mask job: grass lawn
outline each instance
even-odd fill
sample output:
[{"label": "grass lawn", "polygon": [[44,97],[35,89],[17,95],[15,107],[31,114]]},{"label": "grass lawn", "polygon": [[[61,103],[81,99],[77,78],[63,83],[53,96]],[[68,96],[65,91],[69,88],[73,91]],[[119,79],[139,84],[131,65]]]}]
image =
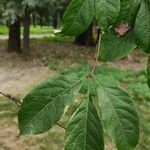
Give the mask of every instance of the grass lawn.
[{"label": "grass lawn", "polygon": [[[46,34],[54,32],[53,31],[53,27],[49,26],[44,26],[42,27],[38,25],[35,27],[32,25],[31,24],[30,30],[31,34]],[[0,25],[0,35],[7,35],[8,34],[8,30],[7,26],[4,25]],[[23,33],[23,27],[21,27],[21,33]]]},{"label": "grass lawn", "polygon": [[8,34],[8,30],[7,26],[1,25],[0,26],[0,35],[3,35]]}]

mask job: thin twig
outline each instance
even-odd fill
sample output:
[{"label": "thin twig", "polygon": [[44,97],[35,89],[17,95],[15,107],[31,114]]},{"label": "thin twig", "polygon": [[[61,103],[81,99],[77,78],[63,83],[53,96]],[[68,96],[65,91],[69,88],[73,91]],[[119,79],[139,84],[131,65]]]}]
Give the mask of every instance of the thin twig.
[{"label": "thin twig", "polygon": [[92,69],[89,75],[88,76],[88,77],[92,77],[93,74],[95,70],[98,60],[100,52],[101,42],[101,32],[100,34],[97,46],[96,45],[97,49],[96,47],[96,52],[94,61]]},{"label": "thin twig", "polygon": [[56,125],[64,129],[65,131],[66,129],[67,128],[62,125],[58,123],[56,123]]},{"label": "thin twig", "polygon": [[1,95],[7,98],[8,98],[13,101],[13,102],[19,106],[21,105],[21,101],[17,98],[9,94],[6,94],[2,92],[0,92]]},{"label": "thin twig", "polygon": [[[18,98],[11,96],[13,95],[2,93],[4,92],[0,92],[0,96],[1,95],[5,97],[10,99],[11,100],[20,107],[21,106],[21,102]],[[64,129],[65,129],[67,128],[62,125],[58,123],[56,123],[56,125]]]}]

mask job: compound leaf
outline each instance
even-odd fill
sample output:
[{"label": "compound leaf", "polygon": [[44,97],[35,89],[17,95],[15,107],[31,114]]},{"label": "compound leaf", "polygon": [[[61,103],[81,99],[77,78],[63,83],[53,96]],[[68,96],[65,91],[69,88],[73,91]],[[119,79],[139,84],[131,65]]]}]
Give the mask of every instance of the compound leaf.
[{"label": "compound leaf", "polygon": [[66,145],[65,150],[104,150],[103,133],[101,122],[98,115],[95,107],[93,103],[91,98],[88,95],[82,102],[74,116],[72,118],[66,130]]},{"label": "compound leaf", "polygon": [[106,61],[112,61],[120,59],[126,56],[127,56],[127,54],[131,52],[137,47],[135,43],[134,44],[134,40],[130,37],[132,37],[131,34],[124,35],[123,37],[118,37],[114,34],[109,34],[105,33],[102,37],[101,45],[100,50],[100,60],[105,62]]},{"label": "compound leaf", "polygon": [[137,145],[139,138],[139,119],[138,115],[137,110],[133,101],[127,93],[121,89],[117,87],[111,87],[103,85],[100,85],[98,89],[98,97],[100,104],[102,118],[103,118],[106,129],[110,136],[114,141],[115,142],[118,149],[119,150],[129,150],[133,148]]},{"label": "compound leaf", "polygon": [[134,32],[139,44],[141,45],[139,46],[143,48],[145,52],[150,53],[150,4],[149,0],[142,0],[142,1],[139,12],[138,13],[135,24],[134,31]]},{"label": "compound leaf", "polygon": [[120,0],[96,0],[95,6],[96,12],[96,19],[99,26],[102,30],[107,31],[110,26],[116,21],[118,16],[119,16],[120,8]]},{"label": "compound leaf", "polygon": [[35,134],[39,134],[48,131],[60,118],[64,111],[65,106],[70,104],[71,103],[72,103],[80,88],[82,81],[82,80],[78,81],[75,79],[71,79],[68,77],[57,76],[59,77],[54,77],[49,79],[38,86],[27,95],[23,100],[20,111],[18,117],[19,122],[20,134],[26,134],[30,133]]},{"label": "compound leaf", "polygon": [[90,25],[94,19],[95,15],[94,4],[95,4],[94,0],[72,0],[67,9],[64,15],[62,25],[63,25],[62,32],[63,34],[71,36],[76,36],[80,34],[86,30]]}]

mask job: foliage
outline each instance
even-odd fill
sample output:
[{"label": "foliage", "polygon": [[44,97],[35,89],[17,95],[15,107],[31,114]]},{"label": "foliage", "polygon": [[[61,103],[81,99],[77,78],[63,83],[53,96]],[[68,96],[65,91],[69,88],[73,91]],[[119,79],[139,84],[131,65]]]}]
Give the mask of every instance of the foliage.
[{"label": "foliage", "polygon": [[[90,148],[95,149],[104,149],[103,136],[103,134],[101,122],[94,104],[91,97],[90,97],[89,93],[87,93],[80,105],[74,116],[71,120],[67,128],[66,133],[66,145],[65,150],[75,149],[75,148],[79,150],[85,150]],[[79,125],[75,126],[75,125],[77,121]]]},{"label": "foliage", "polygon": [[114,33],[110,34],[105,33],[102,38],[101,47],[101,51],[100,60],[105,61],[111,61],[120,59],[124,57],[129,53],[135,49],[136,48],[136,44],[134,42],[131,38],[132,34],[128,34],[122,37],[118,38]]},{"label": "foliage", "polygon": [[[81,32],[85,31],[91,23],[95,16],[96,20],[96,21],[99,26],[101,30],[106,32],[107,36],[111,35],[110,36],[108,41],[114,41],[114,38],[121,42],[122,38],[125,37],[128,32],[132,34],[131,38],[129,35],[129,41],[134,39],[136,38],[139,42],[134,41],[134,47],[131,48],[130,51],[135,49],[135,45],[137,47],[143,47],[145,52],[149,53],[150,47],[149,49],[150,25],[150,21],[149,17],[150,13],[150,5],[148,0],[135,0],[137,1],[130,0],[124,1],[126,0],[120,1],[116,0],[112,2],[100,0],[95,1],[95,2],[86,0],[85,3],[83,1],[79,0],[72,0],[72,1],[68,7],[63,19],[63,25],[62,34],[69,35],[77,35]],[[126,42],[128,43],[126,47],[125,48],[124,46],[124,42],[122,42],[119,46],[124,48],[124,52],[128,53],[129,52],[129,48],[131,44],[130,42]],[[110,43],[105,50],[111,49],[111,48],[115,46],[115,48],[116,52],[118,47],[117,43]],[[108,52],[107,54],[102,48],[101,50],[101,54],[106,57],[107,57]],[[107,61],[117,60],[116,59],[117,55],[113,60],[108,59]],[[114,32],[114,36],[111,37],[112,31]],[[105,38],[102,38],[102,44],[104,39],[105,42]],[[117,54],[112,54],[113,56],[118,54],[116,53]],[[86,11],[83,14],[82,11]],[[121,2],[121,6],[120,8],[120,4]],[[105,34],[102,36],[106,36]],[[121,58],[124,57],[123,55]],[[120,59],[120,57],[117,58]]]},{"label": "foliage", "polygon": [[[40,85],[24,98],[24,101],[22,105],[21,110],[19,114],[20,130],[20,134],[25,134],[30,133],[35,134],[39,134],[49,130],[60,118],[64,111],[64,108],[72,102],[75,96],[78,92],[81,82],[81,80],[77,82],[75,79],[71,79],[66,77],[55,77],[48,80]],[[25,116],[30,116],[29,118],[25,119],[27,117]],[[33,114],[31,116],[30,112],[31,113]]]},{"label": "foliage", "polygon": [[139,43],[140,47],[142,47],[143,48],[145,52],[150,53],[150,1],[148,0],[142,0],[139,12],[138,12],[137,16],[134,30],[136,37],[140,44]]},{"label": "foliage", "polygon": [[[42,0],[44,1],[38,0],[11,0],[5,1],[7,0],[1,0],[0,3],[0,23],[13,23],[18,17],[21,18],[24,16],[24,11],[27,6],[28,6],[29,9],[31,14],[31,22],[34,24],[47,25],[53,25],[55,20],[56,22],[59,16],[62,17],[63,12],[64,14],[64,9],[65,9],[68,3],[68,1],[64,0],[51,0],[53,1],[47,0]],[[59,11],[59,14],[58,13]]]},{"label": "foliage", "polygon": [[24,14],[21,13],[23,13],[21,7],[22,0],[12,0],[6,1],[4,0],[4,2],[2,6],[1,4],[1,8],[3,8],[2,14],[2,18],[0,18],[3,22],[12,23],[19,17]]},{"label": "foliage", "polygon": [[[62,86],[61,83],[63,78],[73,78],[69,76],[59,78],[59,82],[56,82],[56,77],[49,80],[39,86],[30,93],[24,99],[21,110],[19,114],[20,129],[21,133],[34,133],[32,134],[42,133],[47,130],[52,126],[48,123],[49,121],[53,124],[57,122],[52,120],[55,118],[55,120],[57,115],[59,119],[63,111],[58,115],[58,114],[64,105],[58,104],[56,108],[56,106],[54,102],[53,107],[50,105],[51,101],[47,96],[49,95],[52,96],[53,94],[57,97],[54,89],[52,89],[55,87],[57,88],[56,92],[60,95],[62,94],[57,92],[60,90],[57,86],[60,85],[63,87],[63,83]],[[85,79],[80,80],[81,84],[84,84],[88,90],[90,87],[90,91],[82,102],[77,111],[76,115],[70,120],[71,128],[69,124],[66,130],[68,136],[66,137],[68,142],[67,141],[66,149],[72,145],[68,145],[71,144],[73,139],[78,140],[75,138],[81,135],[81,140],[86,141],[88,138],[88,134],[85,133],[89,133],[91,129],[92,131],[92,126],[90,122],[84,122],[86,123],[86,127],[87,131],[83,132],[83,138],[82,135],[82,129],[81,127],[81,132],[78,130],[73,131],[70,129],[74,129],[74,124],[75,126],[77,121],[78,122],[75,118],[77,118],[75,116],[80,116],[78,117],[86,115],[85,113],[89,113],[88,112],[88,110],[96,113],[92,100],[93,98],[91,91],[91,89],[96,85],[100,83],[99,88],[104,86],[99,81],[99,79],[96,79],[97,77],[94,78],[97,80],[95,84],[93,84],[93,80]],[[137,111],[136,112],[135,106],[130,97],[125,92],[120,89],[119,88],[117,92],[120,96],[119,91],[124,94],[125,98],[124,96],[121,101],[123,100],[127,100],[128,98],[129,104],[124,106],[124,102],[123,101],[118,111],[125,111],[129,113],[137,114]],[[135,120],[137,118],[136,123],[129,120],[134,126],[129,126],[131,127],[127,129],[131,131],[132,131],[133,135],[138,139],[137,135],[139,131],[138,126],[139,125],[138,120],[138,116],[136,115]],[[62,101],[66,100],[71,102],[73,100],[69,100],[67,95],[69,94],[68,92],[65,94],[66,89],[61,88],[63,94],[64,92],[65,96],[65,97],[62,96],[60,100]],[[110,132],[114,132],[114,133],[118,130],[117,125],[117,123],[115,127],[115,124],[112,129],[108,131]],[[117,145],[119,141],[119,143],[118,148],[121,149],[124,145],[124,143],[120,143],[118,138],[116,141]],[[95,140],[102,139],[100,136],[102,133],[97,135],[97,134],[93,137]],[[127,114],[127,116],[120,116],[120,120],[124,120],[123,118],[128,116],[130,120],[130,117],[134,120],[132,115],[131,116]],[[95,116],[96,114],[91,115],[91,113],[90,112],[89,119],[94,119],[93,115],[97,118],[101,119],[100,118]],[[131,147],[136,145],[137,140],[131,142]],[[45,93],[46,88],[50,88],[54,91],[48,90],[49,94]],[[90,142],[86,143],[84,148],[86,149],[89,146],[87,146]],[[119,135],[115,135],[111,138],[115,140],[115,138]],[[104,101],[100,97],[99,96],[100,103]],[[106,111],[111,110],[113,111],[112,107],[107,109],[106,110]],[[102,144],[104,142],[99,140],[98,144]],[[100,91],[104,94],[103,92],[104,91],[99,89],[98,93],[99,95]],[[33,106],[37,105],[35,106],[38,106],[33,111]],[[78,142],[80,148],[82,149],[83,147]],[[52,117],[47,117],[50,119],[46,119],[48,114]],[[114,118],[115,122],[119,122],[116,120],[119,118]],[[25,120],[26,116],[30,116],[30,118],[26,119]],[[71,83],[69,89],[68,87],[69,91],[72,87]],[[106,92],[106,94],[109,94],[109,90],[104,92]],[[112,120],[108,117],[108,122]],[[130,142],[129,145],[125,145],[130,147]],[[50,83],[53,86],[49,86]],[[48,111],[44,111],[45,108]],[[41,119],[45,119],[42,122]],[[120,135],[124,135],[121,132]],[[87,85],[87,82],[91,82],[89,83]],[[92,106],[87,106],[90,104]],[[91,109],[86,109],[89,107]],[[76,132],[73,134],[71,132]],[[87,110],[87,111],[84,111],[84,109]],[[117,87],[113,87],[111,88],[115,88]],[[51,100],[55,100],[54,98]],[[55,115],[52,113],[56,113]],[[95,121],[99,121],[97,120],[95,119]],[[84,128],[85,126],[83,126],[83,130]],[[99,129],[102,130],[102,128]],[[57,98],[56,100],[57,103]],[[131,108],[131,113],[130,111]],[[82,120],[85,121],[87,120]],[[96,144],[95,147],[96,149]]]},{"label": "foliage", "polygon": [[95,4],[94,4],[96,8],[95,7],[96,15],[96,20],[98,24],[101,28],[103,31],[107,31],[112,24],[115,23],[116,20],[119,15],[120,9],[120,0],[109,1],[107,0],[96,0]]},{"label": "foliage", "polygon": [[94,1],[88,0],[73,0],[69,6],[68,7],[64,15],[63,22],[63,24],[62,33],[66,35],[79,35],[87,29],[92,22],[94,18],[95,14],[94,5]]},{"label": "foliage", "polygon": [[141,0],[122,0],[121,3],[121,7],[119,16],[116,22],[118,24],[123,23],[127,23],[131,26],[134,27],[135,21],[136,16],[140,6]]},{"label": "foliage", "polygon": [[[120,13],[124,6],[123,1],[116,0],[112,1],[104,0],[97,0],[93,1],[89,0],[72,0],[69,5],[64,16],[62,32],[65,35],[70,35],[77,36],[86,30],[95,18],[101,30],[97,47],[96,59],[93,66],[92,70],[80,78],[77,76],[59,76],[50,78],[30,92],[23,100],[18,117],[20,132],[20,134],[26,134],[30,133],[35,134],[39,134],[47,131],[55,124],[59,121],[66,108],[70,106],[77,98],[78,93],[83,96],[81,103],[75,112],[72,116],[66,129],[66,143],[65,148],[66,150],[77,149],[82,149],[86,150],[91,149],[97,150],[104,149],[103,132],[103,127],[104,127],[112,140],[115,143],[118,150],[126,150],[135,148],[138,142],[140,129],[138,112],[135,103],[126,91],[120,88],[117,84],[109,83],[106,78],[106,77],[100,74],[94,74],[98,57],[105,61],[111,61],[119,59],[125,56],[137,46],[142,46],[146,52],[149,52],[149,19],[150,7],[148,0],[137,1],[136,7],[132,7],[130,1],[128,1],[129,9],[132,9],[134,17],[125,24],[122,23],[117,25],[118,18],[123,18],[124,13]],[[136,37],[140,42],[132,42]],[[109,52],[105,53],[107,47],[108,51],[108,45],[109,45]],[[143,21],[143,16],[147,18]],[[110,36],[113,32],[115,36]],[[128,34],[134,35],[132,36],[127,36]],[[147,33],[142,32],[144,29]],[[135,21],[135,25],[131,24]],[[106,47],[106,42],[109,43]],[[149,66],[148,68],[148,75],[149,73]],[[99,56],[100,53],[103,57]],[[140,32],[141,36],[138,36]]]},{"label": "foliage", "polygon": [[[97,67],[95,73],[99,80],[103,77],[102,81],[105,83],[107,82],[108,85],[113,85],[120,86],[126,89],[132,97],[136,100],[143,101],[148,100],[149,102],[150,98],[150,91],[147,85],[147,75],[145,70],[136,71],[132,70],[121,70],[117,68],[110,67],[103,65],[104,66]],[[75,67],[67,69],[61,68],[60,67],[54,68],[58,71],[63,75],[74,76],[79,78],[86,75],[89,71],[90,70],[90,66],[88,65],[84,65],[81,67]]]},{"label": "foliage", "polygon": [[139,120],[135,105],[131,98],[127,93],[120,89],[116,87],[113,87],[102,85],[98,87],[98,98],[100,102],[100,106],[101,110],[102,118],[104,121],[104,122],[106,129],[110,135],[110,137],[114,140],[116,144],[118,149],[130,149],[134,148],[137,144],[139,139]]}]

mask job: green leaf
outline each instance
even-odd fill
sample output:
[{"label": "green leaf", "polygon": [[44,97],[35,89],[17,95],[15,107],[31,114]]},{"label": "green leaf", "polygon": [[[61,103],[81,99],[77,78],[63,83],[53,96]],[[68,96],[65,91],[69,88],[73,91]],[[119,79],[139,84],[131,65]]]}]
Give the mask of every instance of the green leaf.
[{"label": "green leaf", "polygon": [[150,2],[147,0],[142,0],[142,1],[139,12],[138,13],[135,24],[134,32],[139,44],[141,45],[139,46],[143,48],[145,52],[150,53]]},{"label": "green leaf", "polygon": [[122,37],[117,37],[117,36],[113,34],[109,34],[105,33],[102,37],[101,45],[100,50],[100,60],[105,62],[106,61],[112,61],[120,59],[126,56],[131,52],[137,47],[132,38],[132,35],[130,33],[126,35],[125,35]]},{"label": "green leaf", "polygon": [[132,26],[134,25],[136,16],[138,12],[140,6],[141,0],[122,0],[121,3],[121,9],[119,17],[117,21],[118,24],[123,23],[127,23]]},{"label": "green leaf", "polygon": [[129,150],[133,148],[137,145],[139,138],[139,119],[138,115],[137,110],[133,101],[127,93],[121,89],[120,89],[117,87],[111,87],[103,85],[100,85],[98,89],[98,97],[100,104],[102,118],[103,118],[106,129],[110,136],[114,141],[115,142],[118,149],[119,150]]},{"label": "green leaf", "polygon": [[107,31],[110,26],[116,21],[119,15],[120,9],[120,0],[96,0],[95,6],[96,12],[96,19],[99,26],[102,30]]},{"label": "green leaf", "polygon": [[76,36],[84,32],[90,25],[93,21],[95,16],[95,11],[94,4],[95,4],[94,0],[72,0],[67,9],[64,15],[62,25],[63,26],[62,31],[63,34],[71,36]]},{"label": "green leaf", "polygon": [[147,75],[147,80],[149,88],[150,88],[150,56],[148,60]]},{"label": "green leaf", "polygon": [[93,103],[91,98],[88,95],[82,102],[77,111],[71,120],[66,130],[66,145],[65,150],[104,150],[103,133],[101,122],[97,113],[97,111]]},{"label": "green leaf", "polygon": [[35,134],[39,134],[48,131],[60,118],[64,111],[64,108],[68,105],[72,103],[78,93],[79,90],[82,83],[82,80],[78,81],[75,79],[71,79],[68,77],[57,76],[59,77],[54,77],[49,79],[38,86],[27,95],[23,100],[20,111],[18,117],[19,122],[20,134],[30,134],[28,133]]}]

